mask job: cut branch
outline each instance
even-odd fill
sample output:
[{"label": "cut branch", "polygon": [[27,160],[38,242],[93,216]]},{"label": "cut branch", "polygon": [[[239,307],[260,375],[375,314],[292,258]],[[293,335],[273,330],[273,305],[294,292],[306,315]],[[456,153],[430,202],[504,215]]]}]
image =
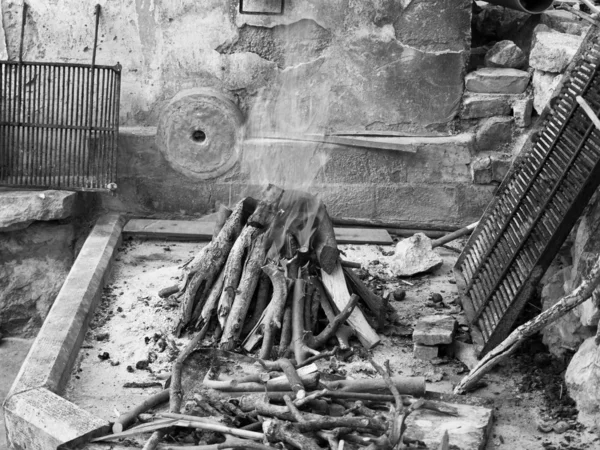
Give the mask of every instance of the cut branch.
[{"label": "cut branch", "polygon": [[126,413],[119,416],[119,417],[113,425],[112,428],[113,433],[119,433],[134,423],[138,416],[159,405],[168,401],[170,393],[168,389],[166,389],[156,394],[155,394],[148,398],[143,402]]},{"label": "cut branch", "polygon": [[484,356],[470,372],[456,387],[454,391],[455,394],[463,394],[472,388],[478,380],[500,362],[516,351],[524,340],[538,332],[550,323],[555,321],[591,297],[594,291],[600,283],[600,257],[594,265],[590,273],[573,292],[563,297],[559,301],[530,321],[518,327],[499,345]]},{"label": "cut branch", "polygon": [[314,239],[314,247],[317,258],[322,269],[328,274],[332,274],[339,260],[339,253],[333,225],[325,206],[322,202],[319,207],[318,217],[319,223],[315,232]]},{"label": "cut branch", "polygon": [[344,268],[343,271],[352,289],[364,302],[375,317],[377,321],[377,330],[381,330],[385,325],[387,309],[388,305],[386,300],[372,292],[351,269]]}]

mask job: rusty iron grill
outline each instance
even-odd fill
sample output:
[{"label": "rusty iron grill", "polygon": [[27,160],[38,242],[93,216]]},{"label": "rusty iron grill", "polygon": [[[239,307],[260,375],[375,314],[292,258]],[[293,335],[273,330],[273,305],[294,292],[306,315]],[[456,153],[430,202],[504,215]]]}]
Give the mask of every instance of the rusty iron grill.
[{"label": "rusty iron grill", "polygon": [[481,333],[484,345],[481,356],[496,346],[508,335],[532,293],[536,283],[546,270],[600,183],[600,133],[575,99],[580,96],[594,109],[595,114],[600,114],[600,75],[598,71],[600,46],[594,45],[579,58],[574,68],[565,80],[559,94],[552,102],[553,107],[530,150],[514,163],[455,265],[454,272],[466,315],[472,326]]},{"label": "rusty iron grill", "polygon": [[22,60],[22,53],[27,4],[24,4],[19,61],[0,61],[0,185],[17,187],[52,188],[75,190],[98,190],[113,189],[116,185],[116,164],[121,66],[98,66],[95,62],[100,7],[96,6],[96,25],[92,64],[51,63],[45,62],[26,62]]}]

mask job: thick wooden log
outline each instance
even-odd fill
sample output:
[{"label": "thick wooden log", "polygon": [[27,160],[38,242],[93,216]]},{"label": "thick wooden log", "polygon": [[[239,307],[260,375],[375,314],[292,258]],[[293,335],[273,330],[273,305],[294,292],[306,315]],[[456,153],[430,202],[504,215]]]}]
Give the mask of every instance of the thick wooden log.
[{"label": "thick wooden log", "polygon": [[339,259],[339,251],[332,222],[327,211],[325,206],[321,203],[318,214],[318,225],[315,231],[313,245],[317,258],[322,269],[328,274],[332,274]]},{"label": "thick wooden log", "polygon": [[244,260],[257,236],[265,231],[266,228],[272,221],[283,192],[284,191],[270,184],[263,193],[263,199],[258,204],[253,214],[249,217],[248,222],[241,232],[238,238],[230,250],[224,270],[224,285],[218,308],[218,319],[221,327],[225,330],[228,317],[235,298],[239,283],[242,275]]},{"label": "thick wooden log", "polygon": [[266,251],[264,244],[264,233],[255,238],[255,239],[238,288],[235,297],[233,304],[225,325],[220,343],[221,348],[227,350],[233,350],[237,344],[240,337],[245,319],[261,273],[261,268],[265,261]]},{"label": "thick wooden log", "polygon": [[590,298],[600,283],[600,258],[598,258],[589,274],[575,290],[562,298],[550,308],[544,311],[530,321],[518,327],[499,345],[485,355],[463,380],[454,389],[454,394],[463,394],[473,387],[475,383],[501,361],[505,359],[516,351],[525,339],[541,331],[544,327],[553,322]]},{"label": "thick wooden log", "polygon": [[255,305],[253,309],[252,316],[244,325],[242,335],[245,339],[250,332],[252,331],[259,321],[270,299],[271,283],[267,275],[263,272],[261,272],[259,280],[258,289]]},{"label": "thick wooden log", "polygon": [[217,237],[203,248],[191,263],[187,266],[181,291],[184,291],[179,320],[175,329],[175,334],[180,335],[184,328],[190,323],[194,309],[198,301],[202,302],[208,295],[213,284],[221,270],[224,263],[248,216],[249,203],[255,206],[255,200],[245,199],[238,203]]},{"label": "thick wooden log", "polygon": [[[335,267],[331,274],[327,273],[323,268],[321,271],[321,276],[323,285],[333,302],[340,311],[344,309],[350,300],[351,296],[347,288],[344,274],[339,260],[335,263]],[[348,319],[348,324],[353,328],[362,344],[365,348],[369,349],[379,343],[380,339],[374,329],[370,326],[360,308],[355,308]]]},{"label": "thick wooden log", "polygon": [[[370,392],[374,393],[381,392],[389,392],[386,382],[382,379],[344,379],[346,380],[328,381],[322,381],[326,388],[333,391],[338,390],[343,391],[364,393],[362,392]],[[395,376],[391,378],[399,393],[403,395],[424,396],[426,389],[426,385],[424,377],[409,377]]]},{"label": "thick wooden log", "polygon": [[213,239],[217,237],[227,220],[232,213],[232,210],[223,204],[220,204],[217,213],[213,231]]},{"label": "thick wooden log", "polygon": [[296,279],[294,286],[292,308],[292,345],[297,363],[302,364],[307,358],[309,353],[316,353],[307,346],[304,340],[305,333],[304,324],[304,313],[305,291],[306,282],[302,279]]},{"label": "thick wooden log", "polygon": [[215,313],[220,296],[223,288],[224,278],[224,271],[222,271],[212,287],[208,297],[204,303],[196,307],[192,316],[192,320],[194,320],[196,324],[196,328],[202,329],[208,324]]}]

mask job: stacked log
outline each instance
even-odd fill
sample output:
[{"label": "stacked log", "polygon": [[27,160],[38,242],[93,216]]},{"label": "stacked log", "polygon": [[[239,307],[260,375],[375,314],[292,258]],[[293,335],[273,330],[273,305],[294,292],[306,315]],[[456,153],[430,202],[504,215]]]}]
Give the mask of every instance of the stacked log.
[{"label": "stacked log", "polygon": [[[319,353],[331,338],[336,338],[343,349],[349,347],[349,337],[356,335],[365,348],[371,348],[380,341],[375,329],[383,326],[387,309],[385,302],[367,289],[351,270],[342,268],[333,226],[325,205],[316,197],[304,192],[286,191],[270,184],[263,192],[260,200],[245,198],[231,209],[221,208],[219,224],[213,238],[184,269],[182,281],[173,296],[181,301],[180,316],[175,331],[177,335],[198,330],[199,339],[211,336],[221,349],[228,350],[243,349],[247,352],[258,351],[261,359],[293,356],[298,364]],[[369,312],[369,320],[364,314],[363,307]],[[354,293],[348,290],[347,280]]]}]

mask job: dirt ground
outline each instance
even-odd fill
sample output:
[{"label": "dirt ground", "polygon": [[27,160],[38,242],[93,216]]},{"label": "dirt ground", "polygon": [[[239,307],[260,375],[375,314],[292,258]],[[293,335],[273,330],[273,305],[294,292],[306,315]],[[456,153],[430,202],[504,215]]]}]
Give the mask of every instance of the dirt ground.
[{"label": "dirt ground", "polygon": [[[186,339],[172,339],[171,333],[178,306],[158,297],[157,292],[162,288],[174,284],[180,272],[179,266],[196,253],[203,244],[179,242],[128,240],[120,248],[111,278],[84,342],[64,397],[102,418],[111,420],[159,390],[169,374],[175,347],[184,346]],[[485,449],[513,450],[556,449],[600,449],[600,440],[575,421],[577,411],[567,395],[563,380],[565,362],[553,360],[538,341],[530,341],[520,354],[484,378],[485,386],[457,401],[464,402],[475,397],[494,409],[494,426]],[[363,275],[372,288],[379,288],[382,295],[401,288],[407,293],[404,300],[391,302],[397,313],[395,327],[388,327],[382,337],[382,344],[373,349],[373,358],[380,363],[389,360],[394,373],[410,376],[426,376],[427,390],[450,395],[453,387],[468,371],[464,363],[449,357],[441,357],[430,363],[413,358],[411,332],[419,317],[440,313],[454,315],[465,330],[466,321],[462,315],[451,269],[459,253],[443,248],[437,250],[445,262],[434,273],[401,280],[391,276],[386,262],[393,251],[393,246],[356,246],[342,246],[346,260],[360,262],[368,272]],[[375,376],[372,366],[358,353],[346,362],[321,362],[321,369],[353,377]],[[552,425],[558,423],[567,431],[543,433],[538,427],[540,423]],[[434,308],[428,297],[433,293],[439,293],[443,299],[443,308]],[[147,388],[129,388],[123,386],[129,382],[155,383]],[[459,250],[462,242],[451,244]],[[456,401],[455,397],[447,396],[448,401]]]}]

